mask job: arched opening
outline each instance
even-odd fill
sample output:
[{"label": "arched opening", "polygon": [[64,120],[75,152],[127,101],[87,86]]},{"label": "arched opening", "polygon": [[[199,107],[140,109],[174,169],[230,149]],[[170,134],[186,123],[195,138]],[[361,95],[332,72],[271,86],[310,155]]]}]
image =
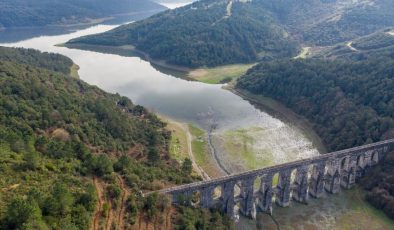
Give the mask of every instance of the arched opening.
[{"label": "arched opening", "polygon": [[306,190],[307,194],[309,194],[309,192],[311,181],[312,176],[314,168],[314,166],[315,165],[311,164],[307,166],[307,170],[306,181],[305,181],[307,189],[306,187]]},{"label": "arched opening", "polygon": [[[274,188],[278,186],[279,182],[279,173],[275,173],[273,177],[272,178],[272,187]],[[274,192],[271,193],[272,201],[275,202],[277,198],[277,194]],[[274,191],[276,190],[271,190]]]},{"label": "arched opening", "polygon": [[272,178],[272,186],[275,187],[278,185],[279,181],[279,173],[275,173],[273,177]]},{"label": "arched opening", "polygon": [[[301,177],[302,177],[300,173],[302,173],[296,169],[294,169],[291,171],[290,182],[290,187],[293,187],[294,184],[295,189],[299,185],[302,179]],[[293,197],[293,191],[294,193],[293,189],[290,189],[290,197]]]},{"label": "arched opening", "polygon": [[233,191],[234,197],[235,199],[240,197],[241,195],[241,186],[242,186],[240,182],[236,182],[238,183],[235,183],[234,188],[234,193]]},{"label": "arched opening", "polygon": [[347,170],[345,171],[341,171],[340,174],[341,180],[340,182],[343,188],[349,188],[355,183],[356,175],[359,171],[361,174],[362,170],[359,166],[357,166],[359,161],[360,163],[361,159],[360,156],[350,156],[348,157]]},{"label": "arched opening", "polygon": [[361,154],[357,156],[357,166],[361,168],[364,168],[364,156],[365,155]]},{"label": "arched opening", "polygon": [[364,171],[366,164],[365,166],[364,157],[365,159],[364,153],[361,154],[357,156],[356,174],[356,180],[364,175]]},{"label": "arched opening", "polygon": [[341,160],[340,169],[341,174],[340,176],[341,184],[342,182],[345,186],[348,182],[349,178],[349,171],[351,170],[351,166],[349,162],[350,160],[350,158],[346,157]]},{"label": "arched opening", "polygon": [[262,178],[260,177],[256,177],[254,181],[253,187],[254,193],[258,193],[261,189],[262,185]]},{"label": "arched opening", "polygon": [[379,160],[379,155],[378,151],[374,151],[371,156],[371,164],[374,165],[378,164]]},{"label": "arched opening", "polygon": [[197,190],[198,191],[194,191],[191,196],[190,199],[192,207],[193,206],[198,206],[201,202],[201,192]]},{"label": "arched opening", "polygon": [[328,174],[330,169],[331,169],[331,166],[329,162],[327,165],[326,163],[323,174],[326,175]]},{"label": "arched opening", "polygon": [[239,216],[241,205],[239,201],[235,202],[235,204],[233,208],[234,218],[237,219],[239,218]]},{"label": "arched opening", "polygon": [[340,182],[340,174],[338,170],[337,170],[334,175],[333,178],[334,184],[338,184],[339,186]]},{"label": "arched opening", "polygon": [[216,200],[220,200],[222,197],[222,193],[223,189],[222,186],[218,185],[220,186],[215,187],[215,189],[213,191],[213,199]]},{"label": "arched opening", "polygon": [[313,166],[312,164],[308,166],[308,173],[307,178],[309,182],[310,180],[310,179],[313,173],[314,168],[314,164]]},{"label": "arched opening", "polygon": [[342,159],[340,165],[340,169],[343,170],[347,170],[348,163],[348,159],[349,158],[345,157],[343,158]]}]

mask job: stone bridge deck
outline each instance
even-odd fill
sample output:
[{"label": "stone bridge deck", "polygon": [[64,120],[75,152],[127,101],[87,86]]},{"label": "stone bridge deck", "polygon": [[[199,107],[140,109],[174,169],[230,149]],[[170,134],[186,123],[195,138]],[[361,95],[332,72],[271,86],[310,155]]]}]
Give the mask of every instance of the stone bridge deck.
[{"label": "stone bridge deck", "polygon": [[[388,140],[353,148],[325,154],[314,157],[278,165],[261,169],[254,170],[210,180],[193,183],[156,191],[160,194],[166,194],[172,196],[173,203],[200,205],[205,208],[218,207],[231,216],[235,215],[238,207],[243,215],[255,217],[256,211],[272,212],[272,203],[273,199],[279,206],[288,206],[291,199],[301,202],[306,202],[309,195],[316,198],[321,196],[325,190],[331,193],[336,193],[340,191],[340,187],[349,188],[355,184],[356,179],[362,176],[367,169],[376,164],[394,147],[394,139]],[[275,188],[273,180],[275,174],[279,177],[278,183]],[[218,193],[220,193],[219,197],[215,197]]]}]

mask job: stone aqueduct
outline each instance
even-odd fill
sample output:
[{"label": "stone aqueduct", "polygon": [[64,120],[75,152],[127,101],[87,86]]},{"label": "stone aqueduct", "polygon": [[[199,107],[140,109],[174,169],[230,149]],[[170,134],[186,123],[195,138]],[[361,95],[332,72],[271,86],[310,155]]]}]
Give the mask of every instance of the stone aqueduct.
[{"label": "stone aqueduct", "polygon": [[292,199],[298,202],[306,203],[309,196],[316,198],[321,197],[326,191],[330,193],[338,193],[341,187],[347,189],[353,186],[358,178],[362,177],[366,170],[372,166],[376,165],[394,146],[394,139],[393,139],[367,145],[325,154],[315,157],[242,173],[227,176],[207,181],[203,181],[161,190],[158,193],[172,196],[172,203],[178,203],[198,205],[204,208],[221,208],[224,212],[233,217],[237,209],[234,207],[239,207],[240,213],[251,218],[255,218],[257,212],[265,212],[272,213],[272,205],[274,201],[278,206],[287,207]]}]

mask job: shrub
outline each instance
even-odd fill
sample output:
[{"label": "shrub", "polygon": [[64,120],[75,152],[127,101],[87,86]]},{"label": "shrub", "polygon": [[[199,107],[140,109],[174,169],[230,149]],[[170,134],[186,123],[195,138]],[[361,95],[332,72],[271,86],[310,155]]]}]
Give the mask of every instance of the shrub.
[{"label": "shrub", "polygon": [[107,188],[107,194],[109,198],[114,199],[119,199],[121,196],[122,191],[120,187],[117,185],[109,185]]},{"label": "shrub", "polygon": [[26,168],[30,170],[35,170],[40,167],[40,163],[41,159],[40,158],[39,153],[38,153],[34,151],[32,152],[26,152],[24,155],[24,159],[26,162]]},{"label": "shrub", "polygon": [[125,180],[126,184],[130,187],[132,188],[136,187],[140,183],[140,179],[138,175],[132,174],[128,174],[127,176],[126,174]]}]

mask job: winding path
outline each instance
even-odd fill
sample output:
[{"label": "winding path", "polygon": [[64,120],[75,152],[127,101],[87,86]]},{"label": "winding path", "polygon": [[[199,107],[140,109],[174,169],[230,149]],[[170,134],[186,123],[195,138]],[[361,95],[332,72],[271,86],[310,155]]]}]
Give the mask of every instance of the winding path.
[{"label": "winding path", "polygon": [[356,48],[352,46],[353,42],[348,42],[347,45],[348,48],[353,51],[358,51],[358,49],[356,49]]},{"label": "winding path", "polygon": [[230,175],[231,174],[221,162],[217,154],[216,148],[215,150],[213,143],[212,145],[212,134],[214,130],[212,127],[208,134],[208,143],[210,150],[210,152],[213,156],[218,167],[228,175]]},{"label": "winding path", "polygon": [[232,16],[232,12],[233,0],[229,0],[228,5],[227,3],[226,11],[227,13],[224,17],[224,19],[228,18]]},{"label": "winding path", "polygon": [[188,152],[189,158],[191,159],[194,170],[204,179],[202,180],[210,180],[211,178],[196,162],[193,152],[192,147],[192,137],[189,129],[187,125],[183,125],[184,129],[186,133],[187,138]]},{"label": "winding path", "polygon": [[232,10],[233,4],[233,0],[229,0],[227,5],[226,6],[226,14],[220,19],[213,23],[212,24],[211,26],[215,26],[218,23],[232,16]]},{"label": "winding path", "polygon": [[123,178],[119,175],[117,175],[117,178],[121,187],[122,191],[122,196],[120,205],[120,209],[118,215],[117,226],[118,224],[119,229],[125,229],[124,219],[126,206],[126,200],[129,194],[129,193],[125,185]]},{"label": "winding path", "polygon": [[97,207],[95,212],[93,221],[93,225],[91,229],[96,230],[98,230],[100,226],[100,220],[103,208],[103,206],[104,202],[102,189],[98,182],[96,177],[93,177],[93,182],[97,195],[98,198],[96,207]]},{"label": "winding path", "polygon": [[106,225],[105,229],[107,230],[111,230],[113,219],[114,218],[113,213],[113,209],[112,202],[108,201],[109,206],[108,213],[106,220]]}]

